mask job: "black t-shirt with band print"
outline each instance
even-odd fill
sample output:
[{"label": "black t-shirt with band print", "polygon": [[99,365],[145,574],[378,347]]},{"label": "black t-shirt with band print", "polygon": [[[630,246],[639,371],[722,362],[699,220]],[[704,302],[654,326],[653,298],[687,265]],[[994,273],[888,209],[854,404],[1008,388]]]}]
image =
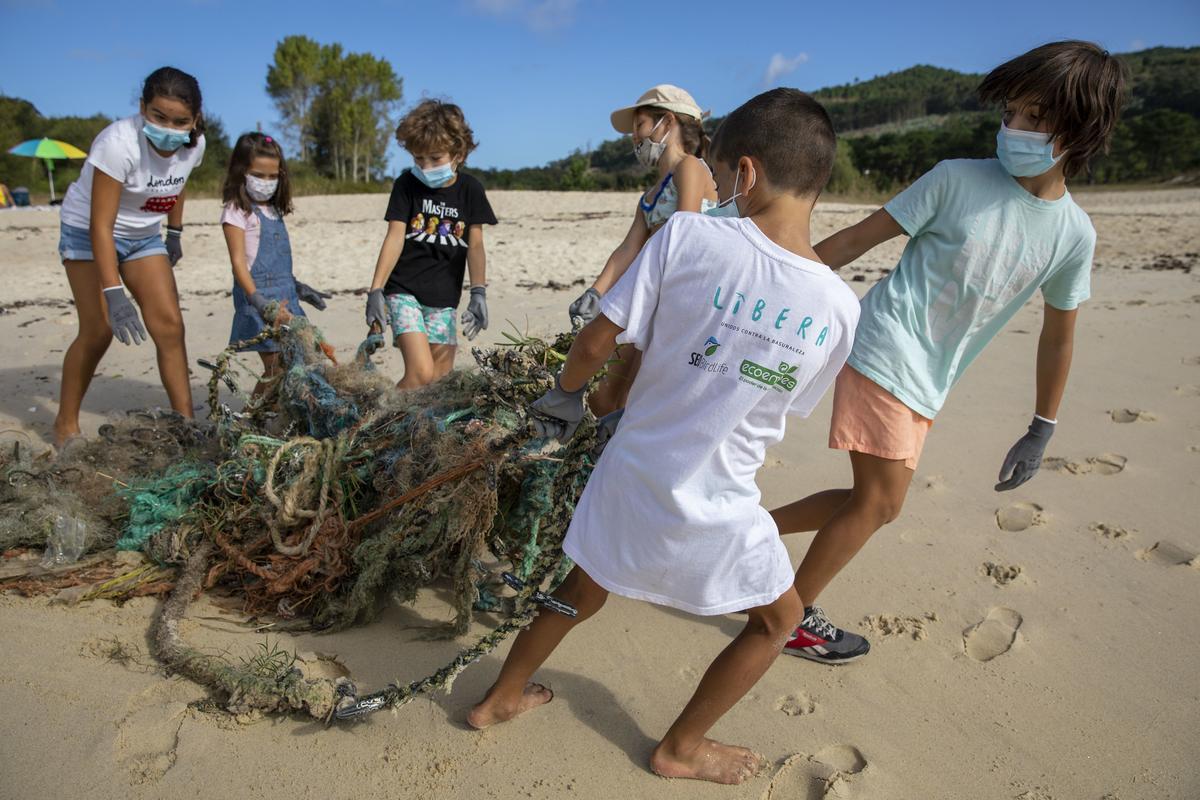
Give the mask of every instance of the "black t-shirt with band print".
[{"label": "black t-shirt with band print", "polygon": [[385,217],[387,221],[401,221],[407,224],[405,243],[399,259],[385,285],[385,294],[408,293],[424,306],[437,308],[458,307],[461,296],[468,252],[467,229],[472,225],[498,223],[481,183],[471,175],[460,172],[451,186],[434,189],[427,186],[406,170],[395,181]]}]

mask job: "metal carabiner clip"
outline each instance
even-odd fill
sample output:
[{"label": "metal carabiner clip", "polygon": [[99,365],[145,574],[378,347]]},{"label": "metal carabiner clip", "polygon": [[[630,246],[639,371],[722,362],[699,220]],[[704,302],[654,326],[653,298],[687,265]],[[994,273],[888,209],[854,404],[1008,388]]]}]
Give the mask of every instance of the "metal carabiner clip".
[{"label": "metal carabiner clip", "polygon": [[[530,600],[534,603],[569,617],[573,618],[577,616],[578,612],[576,608],[570,604],[560,600],[539,590],[534,590],[530,596]],[[519,592],[526,588],[526,583],[510,573],[506,571],[501,573],[502,580],[511,588]]]}]

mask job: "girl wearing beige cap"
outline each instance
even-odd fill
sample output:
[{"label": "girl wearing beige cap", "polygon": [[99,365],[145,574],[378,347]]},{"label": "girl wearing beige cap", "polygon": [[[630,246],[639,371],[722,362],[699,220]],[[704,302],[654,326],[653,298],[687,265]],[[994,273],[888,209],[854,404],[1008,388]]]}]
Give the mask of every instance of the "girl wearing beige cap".
[{"label": "girl wearing beige cap", "polygon": [[[614,111],[611,116],[612,126],[620,133],[632,135],[635,156],[642,167],[656,169],[658,181],[641,197],[630,229],[625,238],[609,257],[599,277],[568,309],[573,325],[584,325],[598,315],[601,297],[620,279],[652,234],[658,230],[675,211],[702,212],[716,205],[716,190],[710,172],[702,160],[709,141],[702,128],[702,112],[690,94],[681,88],[668,84],[661,84],[648,90],[633,105]],[[610,366],[607,375],[589,397],[592,410],[598,416],[623,408],[631,385],[640,365],[640,353],[629,345],[617,348],[618,361]]]}]

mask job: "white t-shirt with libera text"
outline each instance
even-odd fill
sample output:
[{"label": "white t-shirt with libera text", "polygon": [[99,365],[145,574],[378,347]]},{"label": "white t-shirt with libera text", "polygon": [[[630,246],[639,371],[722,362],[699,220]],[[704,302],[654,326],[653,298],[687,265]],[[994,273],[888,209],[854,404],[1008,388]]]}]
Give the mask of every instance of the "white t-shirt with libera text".
[{"label": "white t-shirt with libera text", "polygon": [[94,140],[80,176],[68,189],[62,204],[61,218],[66,225],[87,230],[90,226],[91,202],[94,171],[98,169],[123,184],[118,212],[114,226],[114,235],[122,238],[139,239],[157,235],[162,218],[174,207],[191,171],[201,163],[205,148],[204,136],[200,136],[196,147],[182,147],[166,157],[158,155],[142,132],[144,120],[139,114],[110,123]]},{"label": "white t-shirt with libera text", "polygon": [[622,419],[583,492],[562,547],[567,555],[608,591],[704,615],[717,615],[773,602],[793,583],[791,563],[773,520],[761,504],[755,477],[769,446],[783,439],[786,414],[808,416],[835,378],[851,350],[860,307],[855,295],[830,268],[785,250],[766,237],[752,221],[681,212],[673,215],[602,301],[601,312],[624,330],[616,339],[643,352],[643,360]]}]

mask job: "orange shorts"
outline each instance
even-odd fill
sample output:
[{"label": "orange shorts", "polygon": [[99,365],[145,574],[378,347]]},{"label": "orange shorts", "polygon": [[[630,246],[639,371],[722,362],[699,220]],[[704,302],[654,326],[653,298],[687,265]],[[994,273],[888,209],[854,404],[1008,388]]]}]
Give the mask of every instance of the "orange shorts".
[{"label": "orange shorts", "polygon": [[924,417],[911,409],[888,391],[847,365],[841,371],[836,380],[829,440],[829,448],[859,452],[891,460],[904,460],[906,467],[915,471],[932,420]]}]

